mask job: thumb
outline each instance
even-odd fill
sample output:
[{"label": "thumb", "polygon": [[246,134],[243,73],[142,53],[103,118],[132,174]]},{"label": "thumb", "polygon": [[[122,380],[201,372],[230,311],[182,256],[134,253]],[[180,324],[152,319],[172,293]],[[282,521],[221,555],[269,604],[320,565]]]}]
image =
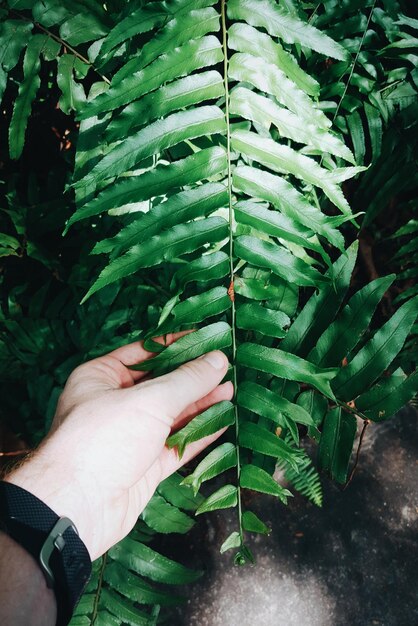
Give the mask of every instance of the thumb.
[{"label": "thumb", "polygon": [[173,420],[191,404],[204,397],[217,387],[225,375],[228,367],[228,361],[225,355],[220,351],[213,351],[181,366],[172,372],[153,380],[158,385],[159,399],[159,404],[165,415]]}]

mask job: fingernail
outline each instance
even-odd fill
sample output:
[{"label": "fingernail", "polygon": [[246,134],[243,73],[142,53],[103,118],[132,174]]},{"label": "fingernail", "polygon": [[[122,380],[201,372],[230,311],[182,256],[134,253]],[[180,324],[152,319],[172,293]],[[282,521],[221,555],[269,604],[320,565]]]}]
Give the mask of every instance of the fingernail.
[{"label": "fingernail", "polygon": [[225,366],[225,358],[223,354],[224,353],[218,352],[220,351],[214,351],[216,352],[211,352],[207,354],[204,358],[210,365],[216,369],[220,370],[224,368]]}]

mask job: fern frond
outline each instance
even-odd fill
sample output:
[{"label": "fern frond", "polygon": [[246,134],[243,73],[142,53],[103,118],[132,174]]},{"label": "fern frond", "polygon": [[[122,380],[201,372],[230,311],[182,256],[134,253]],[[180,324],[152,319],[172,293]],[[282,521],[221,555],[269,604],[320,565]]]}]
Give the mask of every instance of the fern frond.
[{"label": "fern frond", "polygon": [[[289,493],[272,478],[277,460],[290,469],[293,482],[318,504],[321,498],[318,478],[298,444],[300,425],[320,444],[321,466],[339,480],[344,480],[353,444],[355,419],[348,404],[378,380],[401,347],[413,322],[412,308],[401,309],[388,324],[360,349],[356,347],[392,277],[381,279],[357,292],[343,309],[357,254],[357,243],[346,249],[342,228],[355,218],[341,187],[365,168],[355,165],[353,153],[333,127],[327,104],[318,102],[319,84],[309,70],[319,54],[336,60],[338,68],[348,68],[348,51],[326,34],[282,8],[276,0],[234,0],[206,1],[175,0],[169,3],[149,3],[123,18],[103,42],[99,61],[114,72],[110,87],[87,102],[77,117],[101,135],[101,154],[97,143],[81,154],[74,180],[78,207],[66,227],[91,217],[97,225],[107,213],[121,218],[119,231],[94,245],[93,254],[101,254],[102,270],[83,301],[150,267],[169,284],[170,294],[144,344],[158,354],[134,368],[162,373],[212,349],[226,349],[231,359],[236,398],[208,409],[167,440],[182,454],[189,443],[229,425],[235,426],[233,441],[215,446],[183,483],[197,493],[202,484],[232,469],[237,477],[201,501],[195,513],[230,507],[237,508],[238,528],[225,540],[221,549],[238,548],[238,562],[252,560],[244,540],[244,531],[269,532],[265,524],[243,506],[241,489],[252,489],[275,495],[285,503]],[[150,337],[196,324],[199,328],[166,348],[153,343]],[[177,507],[160,492],[145,515],[155,528],[160,524],[156,511]],[[363,153],[356,112],[347,126],[360,137],[353,147],[357,156]],[[367,110],[374,129],[374,151],[378,150],[378,125],[374,111]],[[129,55],[117,56],[118,46],[129,46]],[[131,203],[141,203],[141,211],[131,212]],[[188,524],[175,513],[172,521]],[[299,292],[305,305],[298,311]]]}]

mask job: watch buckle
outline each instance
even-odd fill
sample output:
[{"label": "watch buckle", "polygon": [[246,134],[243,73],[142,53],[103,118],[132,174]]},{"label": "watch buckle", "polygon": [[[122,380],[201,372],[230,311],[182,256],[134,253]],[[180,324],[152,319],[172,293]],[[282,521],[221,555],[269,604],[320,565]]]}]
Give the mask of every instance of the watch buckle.
[{"label": "watch buckle", "polygon": [[55,578],[49,563],[52,554],[55,548],[61,553],[65,547],[66,542],[63,536],[67,529],[71,528],[78,534],[73,522],[69,518],[61,517],[56,523],[48,535],[41,549],[39,557],[39,561],[47,583],[48,588],[53,588],[55,584]]}]

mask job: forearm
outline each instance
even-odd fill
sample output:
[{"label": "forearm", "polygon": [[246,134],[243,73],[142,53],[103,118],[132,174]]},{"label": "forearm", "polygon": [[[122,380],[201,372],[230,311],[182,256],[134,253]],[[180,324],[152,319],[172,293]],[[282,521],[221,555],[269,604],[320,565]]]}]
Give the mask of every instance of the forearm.
[{"label": "forearm", "polygon": [[43,574],[39,566],[29,553],[7,535],[0,531],[0,623],[9,626],[53,626],[56,622],[56,604],[53,590],[48,588]]}]

